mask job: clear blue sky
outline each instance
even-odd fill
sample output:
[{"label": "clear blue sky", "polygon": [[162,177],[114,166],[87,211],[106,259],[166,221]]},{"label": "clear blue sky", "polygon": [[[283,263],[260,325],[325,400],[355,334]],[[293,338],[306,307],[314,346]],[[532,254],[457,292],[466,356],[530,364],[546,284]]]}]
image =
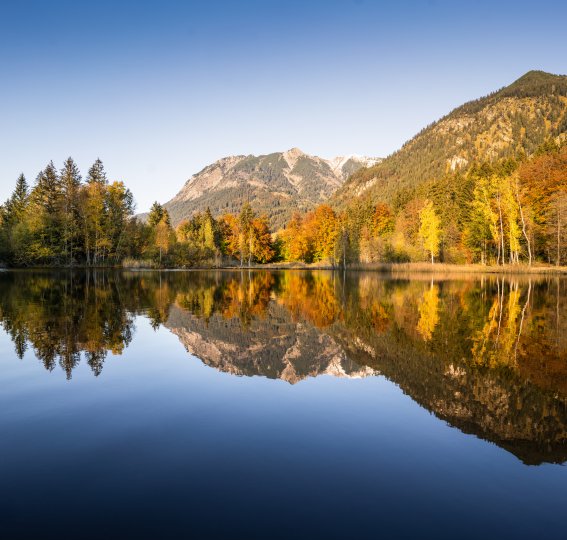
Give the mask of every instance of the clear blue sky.
[{"label": "clear blue sky", "polygon": [[176,193],[189,176],[224,155],[269,153],[297,146],[307,152],[327,157],[348,153],[387,156],[423,127],[458,105],[512,82],[531,68],[557,73],[567,73],[567,2],[475,1],[266,0],[262,1],[108,1],[0,1],[0,200],[7,198],[20,171],[25,173],[30,183],[51,158],[59,166],[71,154],[84,172],[97,157],[102,158],[111,179],[123,179],[134,192],[140,211],[146,210],[154,199],[164,202]]}]

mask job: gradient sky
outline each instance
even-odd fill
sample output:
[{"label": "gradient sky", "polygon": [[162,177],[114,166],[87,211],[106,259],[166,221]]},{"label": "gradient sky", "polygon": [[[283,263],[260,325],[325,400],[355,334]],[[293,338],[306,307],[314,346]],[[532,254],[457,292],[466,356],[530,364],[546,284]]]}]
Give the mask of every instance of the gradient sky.
[{"label": "gradient sky", "polygon": [[235,154],[259,154],[299,147],[306,152],[326,157],[350,153],[384,156],[397,149],[420,129],[462,103],[508,84],[532,68],[557,73],[567,73],[567,2],[403,0],[387,2],[363,0],[166,1],[0,1],[0,200],[7,198],[20,171],[31,182],[51,158],[59,168],[66,157],[73,156],[84,174],[96,157],[102,158],[110,178],[122,180],[134,191],[139,211],[145,211],[154,199],[164,202],[176,193],[189,176],[220,157]]}]

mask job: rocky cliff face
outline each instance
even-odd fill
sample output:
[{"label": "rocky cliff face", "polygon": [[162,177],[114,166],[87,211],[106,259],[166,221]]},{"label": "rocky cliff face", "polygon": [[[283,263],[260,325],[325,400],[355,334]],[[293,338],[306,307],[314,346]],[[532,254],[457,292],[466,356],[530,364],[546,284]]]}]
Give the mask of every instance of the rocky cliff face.
[{"label": "rocky cliff face", "polygon": [[363,167],[375,165],[380,159],[352,155],[339,157],[329,160],[306,154],[296,147],[287,151],[260,156],[232,156],[221,159],[191,177],[176,196],[165,205],[175,224],[209,207],[215,216],[226,212],[237,213],[244,202],[249,201],[255,210],[268,216],[273,230],[283,227],[294,211],[306,211],[327,200],[345,181],[349,176]]}]

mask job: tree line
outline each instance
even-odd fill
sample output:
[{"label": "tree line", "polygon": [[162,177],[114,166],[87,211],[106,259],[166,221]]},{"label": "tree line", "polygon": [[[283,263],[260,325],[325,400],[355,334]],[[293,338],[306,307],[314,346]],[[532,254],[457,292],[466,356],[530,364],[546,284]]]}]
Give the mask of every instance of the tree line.
[{"label": "tree line", "polygon": [[78,264],[94,265],[116,263],[133,251],[136,235],[132,229],[135,223],[132,219],[134,204],[132,193],[122,182],[108,182],[102,161],[97,159],[90,169],[84,182],[73,158],[67,158],[59,172],[51,161],[37,176],[34,186],[30,188],[23,174],[18,177],[12,196],[0,207],[0,256],[2,260],[17,266],[50,265],[72,266]]},{"label": "tree line", "polygon": [[438,261],[455,264],[477,263],[498,265],[541,262],[563,265],[567,259],[567,144],[560,145],[549,139],[528,159],[523,155],[493,162],[476,163],[465,173],[451,173],[413,188],[399,188],[390,204],[370,197],[356,200],[339,211],[323,205],[304,215],[295,214],[279,237],[283,245],[282,256],[285,260],[314,262],[326,260],[334,264],[353,262],[364,263]]},{"label": "tree line", "polygon": [[125,264],[129,266],[184,267],[199,265],[218,265],[228,261],[237,261],[242,265],[270,262],[274,257],[273,241],[266,217],[257,215],[248,203],[244,205],[239,215],[226,214],[218,219],[214,218],[209,209],[182,222],[174,229],[167,210],[156,201],[146,222],[134,216],[134,197],[122,181],[109,182],[102,162],[98,158],[89,170],[84,181],[73,158],[68,158],[59,171],[51,161],[38,175],[34,184],[31,188],[24,175],[20,175],[11,196],[0,208],[0,262],[14,266],[109,266]]},{"label": "tree line", "polygon": [[109,265],[175,267],[236,265],[244,266],[282,261],[326,264],[330,266],[344,266],[355,263],[439,261],[456,264],[477,263],[498,265],[540,262],[564,264],[567,258],[567,146],[548,139],[528,160],[524,155],[499,161],[474,164],[466,173],[454,172],[412,188],[399,188],[390,203],[368,197],[356,200],[340,210],[323,203],[310,212],[296,212],[282,231],[270,231],[267,217],[257,213],[249,203],[245,203],[238,214],[215,216],[207,209],[174,226],[165,207],[155,202],[146,221],[134,217],[134,197],[122,182],[109,182],[101,161],[97,160],[88,171],[85,182],[72,158],[67,159],[59,172],[51,161],[40,173],[31,189],[23,175],[18,178],[12,195],[0,208],[0,261],[15,266],[92,266]]}]

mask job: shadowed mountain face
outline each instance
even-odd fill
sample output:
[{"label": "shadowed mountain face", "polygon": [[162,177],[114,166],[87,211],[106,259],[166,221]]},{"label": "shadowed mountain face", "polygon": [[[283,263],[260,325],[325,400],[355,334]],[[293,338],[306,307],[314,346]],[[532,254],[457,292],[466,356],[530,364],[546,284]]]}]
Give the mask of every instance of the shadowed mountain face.
[{"label": "shadowed mountain face", "polygon": [[155,328],[163,326],[176,335],[189,353],[214,369],[239,376],[260,376],[301,384],[302,379],[324,375],[354,378],[382,375],[395,383],[407,395],[448,424],[504,447],[528,464],[567,461],[567,291],[567,282],[560,279],[513,279],[494,277],[447,280],[416,276],[391,279],[373,273],[291,272],[240,272],[126,273],[71,274],[12,272],[0,273],[0,318],[4,331],[10,335],[20,358],[29,347],[50,372],[60,366],[71,379],[74,368],[85,360],[97,376],[102,374],[108,350],[118,355],[135,337],[136,316],[147,317]]}]

